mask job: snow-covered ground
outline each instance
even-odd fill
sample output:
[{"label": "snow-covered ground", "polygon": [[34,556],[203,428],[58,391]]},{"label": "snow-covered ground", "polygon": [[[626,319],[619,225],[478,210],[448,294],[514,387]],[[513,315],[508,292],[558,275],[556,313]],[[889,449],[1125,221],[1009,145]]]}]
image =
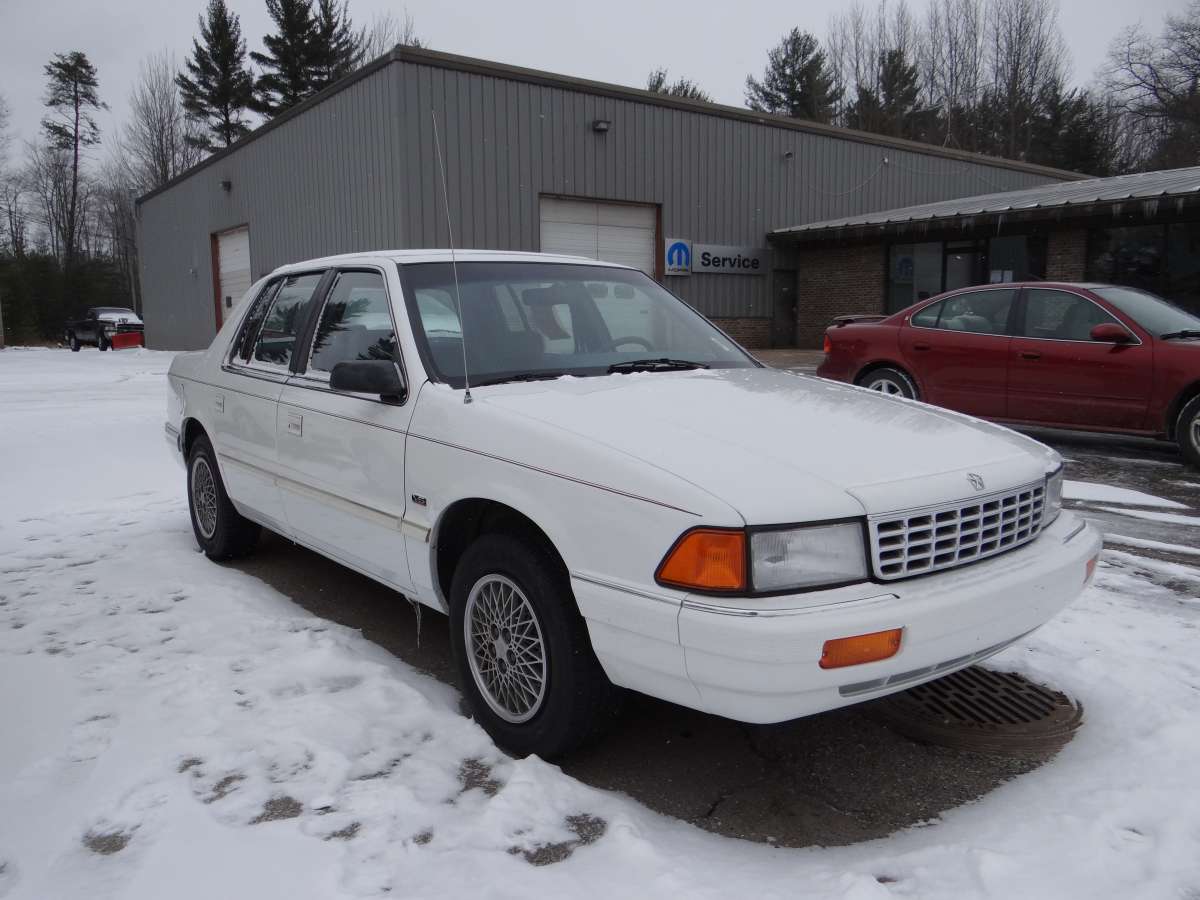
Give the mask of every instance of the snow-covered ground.
[{"label": "snow-covered ground", "polygon": [[993,662],[1061,688],[1084,702],[1087,723],[1053,762],[932,823],[854,847],[783,850],[719,837],[648,811],[629,798],[592,789],[539,760],[509,760],[459,710],[454,692],[350,631],[306,612],[253,577],[210,563],[195,550],[183,496],[183,471],[170,458],[161,432],[167,354],[5,350],[0,356],[0,892],[4,900],[159,898],[518,897],[791,897],[1200,898],[1200,570],[1174,565],[1168,588],[1129,546],[1104,556],[1095,585],[1061,617]]}]

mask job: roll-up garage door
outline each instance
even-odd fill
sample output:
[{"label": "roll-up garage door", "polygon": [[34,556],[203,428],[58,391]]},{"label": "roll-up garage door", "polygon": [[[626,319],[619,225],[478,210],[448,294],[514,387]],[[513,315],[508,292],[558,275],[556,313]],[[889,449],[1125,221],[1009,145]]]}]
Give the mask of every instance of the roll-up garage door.
[{"label": "roll-up garage door", "polygon": [[560,199],[543,197],[540,202],[541,251],[581,256],[637,267],[651,276],[655,274],[656,245],[656,211],[655,206]]},{"label": "roll-up garage door", "polygon": [[248,226],[217,234],[220,314],[219,324],[230,317],[249,289],[252,282]]}]

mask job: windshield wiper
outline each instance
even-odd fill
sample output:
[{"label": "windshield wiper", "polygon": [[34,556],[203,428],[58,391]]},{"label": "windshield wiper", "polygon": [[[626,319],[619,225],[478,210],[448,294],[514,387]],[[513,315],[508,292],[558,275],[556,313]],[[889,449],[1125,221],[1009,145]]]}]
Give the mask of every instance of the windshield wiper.
[{"label": "windshield wiper", "polygon": [[633,360],[615,363],[609,366],[607,370],[608,373],[627,373],[647,371],[662,371],[704,369],[709,368],[708,364],[688,360],[667,358]]},{"label": "windshield wiper", "polygon": [[478,382],[472,382],[472,387],[480,387],[515,382],[528,382],[546,380],[552,380],[562,377],[568,373],[558,371],[529,371]]},{"label": "windshield wiper", "polygon": [[1200,330],[1194,329],[1185,329],[1166,333],[1160,335],[1160,340],[1168,340],[1182,338],[1200,338]]}]

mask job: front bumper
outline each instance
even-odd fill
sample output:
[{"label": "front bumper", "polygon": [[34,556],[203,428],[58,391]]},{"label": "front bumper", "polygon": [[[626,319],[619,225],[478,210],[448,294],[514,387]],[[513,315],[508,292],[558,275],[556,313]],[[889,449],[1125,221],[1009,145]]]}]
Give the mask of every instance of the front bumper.
[{"label": "front bumper", "polygon": [[[1088,562],[1098,554],[1102,543],[1096,530],[1066,510],[1033,542],[1013,551],[964,567],[895,582],[858,584],[829,590],[767,598],[718,598],[689,595],[680,602],[649,592],[631,592],[576,575],[572,584],[598,657],[614,683],[674,702],[744,722],[763,723],[784,721],[879,697],[965,667],[996,652],[1044,624],[1084,590]],[[902,627],[901,649],[890,659],[836,669],[821,669],[819,663],[825,641]]]},{"label": "front bumper", "polygon": [[[685,599],[679,615],[679,633],[687,672],[707,711],[743,721],[761,723],[782,721],[854,703],[900,690],[966,666],[996,652],[1045,623],[1078,596],[1085,587],[1089,561],[1099,553],[1102,542],[1096,529],[1065,511],[1037,540],[1018,550],[962,568],[903,581],[773,599],[770,604]],[[885,660],[830,670],[819,668],[824,641],[894,628],[904,629],[899,653]]]}]

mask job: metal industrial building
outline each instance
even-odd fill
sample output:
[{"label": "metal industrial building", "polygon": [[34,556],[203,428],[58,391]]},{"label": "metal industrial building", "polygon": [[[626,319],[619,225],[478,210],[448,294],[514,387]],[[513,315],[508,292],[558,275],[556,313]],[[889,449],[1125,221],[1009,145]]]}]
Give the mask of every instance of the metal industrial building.
[{"label": "metal industrial building", "polygon": [[826,273],[806,270],[790,241],[771,243],[769,235],[780,228],[997,190],[1021,189],[1078,178],[1073,173],[611,85],[424,50],[399,47],[138,201],[138,229],[147,341],[152,348],[181,349],[205,347],[251,281],[283,263],[340,252],[447,245],[446,213],[438,180],[433,126],[436,115],[446,162],[450,214],[460,247],[566,252],[638,265],[749,346],[793,346],[805,315],[796,305]]}]

